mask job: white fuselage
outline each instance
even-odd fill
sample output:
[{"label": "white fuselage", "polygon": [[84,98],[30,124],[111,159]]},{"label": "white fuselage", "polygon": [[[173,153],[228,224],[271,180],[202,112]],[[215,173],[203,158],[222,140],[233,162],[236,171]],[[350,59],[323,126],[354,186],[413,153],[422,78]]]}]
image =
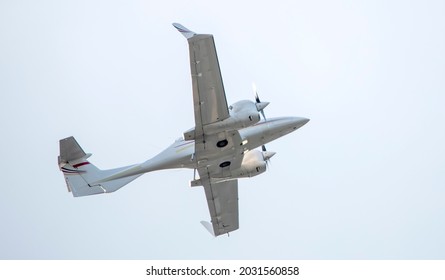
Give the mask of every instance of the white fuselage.
[{"label": "white fuselage", "polygon": [[[131,167],[108,178],[106,181],[129,176],[140,174],[157,170],[179,168],[184,168],[197,169],[199,164],[194,157],[195,140],[188,140],[178,139],[174,143],[157,155],[143,163]],[[242,142],[240,143],[245,151],[249,151],[261,146],[296,130],[308,122],[309,119],[298,117],[281,117],[277,118],[271,118],[266,121],[261,121],[249,127],[243,128],[238,130]],[[208,162],[219,160],[229,155],[233,151],[228,150],[212,155],[208,155]]]},{"label": "white fuselage", "polygon": [[[252,126],[245,128],[239,130],[244,150],[252,150],[283,136],[296,130],[308,122],[308,119],[295,117],[283,117],[281,118],[272,118],[266,121],[259,122]],[[180,139],[158,155],[144,163],[148,169],[146,172],[156,170],[170,168],[197,168],[197,162],[193,159],[194,149],[194,140],[186,141]],[[225,157],[220,152],[216,157],[217,159]],[[156,166],[159,164],[164,166]],[[229,151],[225,153],[231,153]],[[213,160],[211,157],[209,160]]]}]

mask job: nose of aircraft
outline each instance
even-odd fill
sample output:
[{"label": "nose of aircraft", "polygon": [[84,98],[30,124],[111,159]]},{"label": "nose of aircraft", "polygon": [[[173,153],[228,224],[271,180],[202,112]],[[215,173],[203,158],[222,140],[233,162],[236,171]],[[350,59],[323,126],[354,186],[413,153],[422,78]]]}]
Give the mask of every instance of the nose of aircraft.
[{"label": "nose of aircraft", "polygon": [[306,123],[310,121],[310,119],[302,117],[295,117],[293,121],[294,125],[294,129],[297,129],[301,127],[306,124]]}]

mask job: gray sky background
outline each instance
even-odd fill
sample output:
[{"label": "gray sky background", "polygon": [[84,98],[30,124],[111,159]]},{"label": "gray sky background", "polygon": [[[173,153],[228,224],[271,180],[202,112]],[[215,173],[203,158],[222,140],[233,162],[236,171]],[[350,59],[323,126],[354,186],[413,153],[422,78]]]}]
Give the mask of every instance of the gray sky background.
[{"label": "gray sky background", "polygon": [[[275,1],[271,4],[258,1],[0,1],[0,126],[1,130],[0,259],[387,259],[445,259],[445,110],[445,1]],[[173,170],[147,174],[113,194],[74,199],[67,191],[63,177],[57,167],[58,139],[74,135],[86,152],[93,152],[92,162],[104,169],[145,161],[156,154],[194,125],[187,41],[171,26],[171,22],[179,22],[196,32],[214,34],[229,104],[252,97],[251,82],[256,81],[261,99],[272,103],[266,109],[267,116],[303,116],[312,119],[305,127],[268,145],[269,150],[277,152],[267,173],[240,183],[240,229],[228,237],[212,238],[198,221],[210,220],[203,190],[188,187],[193,170]]]}]

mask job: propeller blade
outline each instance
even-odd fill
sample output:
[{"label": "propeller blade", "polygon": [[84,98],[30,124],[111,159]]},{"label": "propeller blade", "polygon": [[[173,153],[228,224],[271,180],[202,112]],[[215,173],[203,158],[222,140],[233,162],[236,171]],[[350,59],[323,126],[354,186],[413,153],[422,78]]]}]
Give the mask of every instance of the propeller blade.
[{"label": "propeller blade", "polygon": [[264,110],[262,110],[260,111],[262,115],[264,120],[266,121],[267,120],[265,116]]},{"label": "propeller blade", "polygon": [[255,97],[256,103],[261,103],[260,99],[259,98],[257,93],[256,92]]},{"label": "propeller blade", "polygon": [[256,106],[258,111],[260,112],[262,116],[265,121],[267,120],[265,116],[264,109],[268,104],[269,106],[269,102],[261,102],[261,101],[258,95],[256,84],[253,81],[252,84],[252,88],[255,95]]},{"label": "propeller blade", "polygon": [[252,83],[252,88],[255,95],[255,99],[257,103],[260,103],[261,102],[258,95],[257,90],[256,84],[253,82]]}]

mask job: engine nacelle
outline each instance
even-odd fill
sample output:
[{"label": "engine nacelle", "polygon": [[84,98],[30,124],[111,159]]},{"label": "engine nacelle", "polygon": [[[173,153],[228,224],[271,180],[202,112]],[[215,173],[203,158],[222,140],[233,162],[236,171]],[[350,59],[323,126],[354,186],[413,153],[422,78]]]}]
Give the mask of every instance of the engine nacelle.
[{"label": "engine nacelle", "polygon": [[233,178],[252,177],[260,174],[266,171],[266,162],[264,159],[263,152],[255,150],[251,150],[253,151],[249,151],[244,155],[242,163],[240,168],[232,171],[231,173]]},{"label": "engine nacelle", "polygon": [[248,100],[244,100],[235,103],[229,107],[230,111],[229,110],[230,117],[222,121],[211,124],[204,126],[204,132],[207,134],[211,134],[219,132],[226,130],[230,130],[239,129],[251,126],[258,122],[260,118],[257,108],[254,102]]},{"label": "engine nacelle", "polygon": [[[230,117],[225,120],[206,125],[203,128],[205,134],[213,134],[228,130],[235,130],[248,127],[253,125],[260,121],[260,116],[259,112],[270,103],[264,102],[256,103],[252,101],[248,100],[243,100],[235,103],[229,107],[229,111]],[[184,133],[184,140],[195,140],[195,129],[193,128]]]}]

